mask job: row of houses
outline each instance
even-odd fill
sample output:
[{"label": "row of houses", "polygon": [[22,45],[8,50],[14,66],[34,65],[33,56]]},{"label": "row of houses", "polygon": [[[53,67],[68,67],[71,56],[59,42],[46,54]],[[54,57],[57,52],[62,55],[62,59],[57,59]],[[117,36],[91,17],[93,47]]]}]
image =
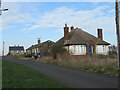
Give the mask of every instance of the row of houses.
[{"label": "row of houses", "polygon": [[51,51],[52,47],[55,43],[53,41],[49,40],[46,41],[42,43],[40,43],[40,38],[38,38],[38,43],[34,45],[33,45],[26,49],[26,55],[27,55],[31,56],[32,54],[32,56],[36,54],[37,53],[41,53],[42,56],[50,56],[51,55]]},{"label": "row of houses", "polygon": [[20,45],[15,46],[17,45],[11,46],[9,46],[9,51],[8,55],[20,55],[25,54],[27,56],[33,56],[37,53],[41,52],[42,56],[47,56],[45,55],[50,56],[51,55],[51,51],[52,45],[55,43],[53,41],[49,40],[46,41],[42,43],[40,43],[40,38],[38,38],[38,43],[34,45],[33,45],[26,49],[26,52],[23,46],[18,46]]},{"label": "row of houses", "polygon": [[[75,28],[72,26],[73,27],[68,27],[66,23],[65,26],[63,30],[64,32],[64,36],[57,41],[56,43],[50,40],[46,41],[41,43],[41,41],[39,37],[38,39],[38,43],[34,45],[33,45],[26,49],[26,55],[34,55],[35,53],[42,52],[40,53],[44,56],[49,55],[51,55],[51,50],[53,45],[60,45],[64,48],[70,53],[68,54],[75,55],[80,55],[97,54],[108,55],[110,43],[107,42],[103,40],[103,36],[102,29],[97,29],[97,33],[98,37],[96,37],[90,34],[79,28]],[[9,52],[14,54],[16,53],[20,53],[22,54],[24,49],[19,46],[18,47],[14,46],[16,47],[9,47]],[[19,50],[17,52],[13,52],[18,48]]]}]

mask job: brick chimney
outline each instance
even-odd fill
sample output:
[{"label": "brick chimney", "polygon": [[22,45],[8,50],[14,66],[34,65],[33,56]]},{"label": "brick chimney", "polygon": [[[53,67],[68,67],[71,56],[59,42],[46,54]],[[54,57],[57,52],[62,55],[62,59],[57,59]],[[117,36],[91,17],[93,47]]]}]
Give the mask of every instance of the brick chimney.
[{"label": "brick chimney", "polygon": [[75,29],[74,28],[72,25],[70,28],[70,32]]},{"label": "brick chimney", "polygon": [[66,23],[65,25],[64,30],[64,37],[66,37],[69,32],[69,26],[68,28]]},{"label": "brick chimney", "polygon": [[102,29],[97,29],[98,37],[99,39],[103,40]]},{"label": "brick chimney", "polygon": [[38,38],[38,44],[40,44],[40,38]]}]

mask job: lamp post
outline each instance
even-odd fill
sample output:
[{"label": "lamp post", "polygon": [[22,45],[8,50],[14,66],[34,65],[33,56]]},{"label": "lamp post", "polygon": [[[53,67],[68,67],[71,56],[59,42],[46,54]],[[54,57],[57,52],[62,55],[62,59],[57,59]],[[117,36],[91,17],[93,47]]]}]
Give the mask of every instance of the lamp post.
[{"label": "lamp post", "polygon": [[2,11],[8,11],[8,9],[5,9],[1,7],[1,0],[0,1],[0,15],[2,15]]}]

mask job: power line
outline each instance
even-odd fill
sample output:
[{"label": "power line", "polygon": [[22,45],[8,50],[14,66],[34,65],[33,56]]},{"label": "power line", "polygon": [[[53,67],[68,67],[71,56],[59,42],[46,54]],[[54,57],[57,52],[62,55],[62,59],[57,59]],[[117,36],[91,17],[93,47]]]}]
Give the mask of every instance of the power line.
[{"label": "power line", "polygon": [[19,20],[27,22],[31,22],[31,21],[23,19],[22,17],[17,15],[14,13],[10,11],[8,12],[13,15],[19,19]]}]

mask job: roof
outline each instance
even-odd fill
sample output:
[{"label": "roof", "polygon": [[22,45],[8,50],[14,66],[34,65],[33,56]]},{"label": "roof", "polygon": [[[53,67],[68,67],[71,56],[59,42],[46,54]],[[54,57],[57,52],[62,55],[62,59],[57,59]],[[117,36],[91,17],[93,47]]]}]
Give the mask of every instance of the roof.
[{"label": "roof", "polygon": [[24,47],[22,46],[9,46],[9,51],[24,51]]},{"label": "roof", "polygon": [[40,44],[37,44],[33,45],[27,49],[25,50],[29,50],[35,48],[41,47],[44,48],[42,47],[46,48],[50,47],[56,42],[50,41],[52,40],[48,40]]},{"label": "roof", "polygon": [[60,40],[59,40],[55,43],[58,45],[85,45],[90,41],[91,41],[97,44],[98,45],[111,45],[109,43],[98,38],[86,32],[79,28],[77,28],[73,30],[69,33],[67,35],[65,38],[65,41],[63,36]]}]

